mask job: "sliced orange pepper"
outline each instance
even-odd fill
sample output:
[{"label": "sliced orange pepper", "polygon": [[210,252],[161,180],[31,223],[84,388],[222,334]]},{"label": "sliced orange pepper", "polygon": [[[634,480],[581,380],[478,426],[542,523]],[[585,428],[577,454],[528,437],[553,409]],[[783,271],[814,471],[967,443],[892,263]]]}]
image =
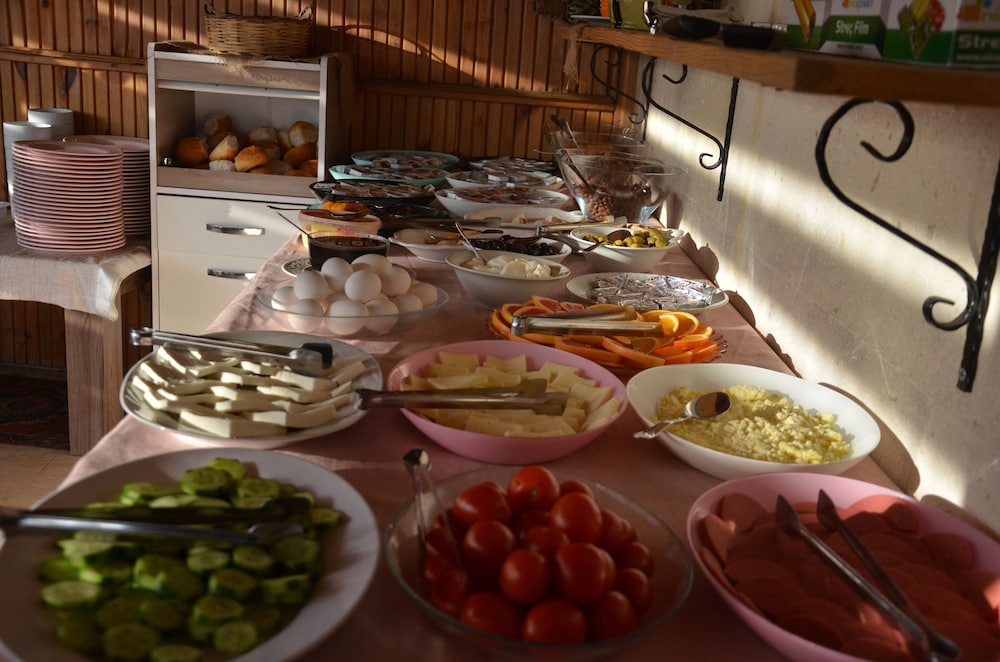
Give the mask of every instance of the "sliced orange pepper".
[{"label": "sliced orange pepper", "polygon": [[632,348],[611,337],[605,337],[603,343],[603,348],[621,356],[629,362],[637,366],[645,368],[659,366],[664,364],[664,359]]},{"label": "sliced orange pepper", "polygon": [[605,336],[599,335],[590,335],[568,334],[564,337],[568,340],[597,347],[601,347]]},{"label": "sliced orange pepper", "polygon": [[622,357],[612,352],[594,347],[590,345],[575,342],[562,337],[557,337],[554,347],[566,351],[582,356],[603,365],[610,366],[620,366],[622,363]]},{"label": "sliced orange pepper", "polygon": [[683,351],[668,357],[664,357],[664,364],[666,365],[691,363],[693,358],[693,352],[689,351]]},{"label": "sliced orange pepper", "polygon": [[556,342],[557,336],[551,334],[537,333],[524,333],[521,337],[526,340],[539,344],[553,346]]}]

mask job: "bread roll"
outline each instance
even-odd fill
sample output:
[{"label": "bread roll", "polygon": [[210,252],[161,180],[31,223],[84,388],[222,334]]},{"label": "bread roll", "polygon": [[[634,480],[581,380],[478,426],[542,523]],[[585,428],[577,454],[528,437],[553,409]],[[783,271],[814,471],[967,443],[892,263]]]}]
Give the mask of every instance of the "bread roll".
[{"label": "bread roll", "polygon": [[288,171],[284,173],[284,176],[291,176],[308,177],[312,177],[308,173],[302,170],[297,169],[293,169]]},{"label": "bread roll", "polygon": [[219,160],[214,160],[209,162],[209,169],[213,171],[222,172],[236,172],[237,170],[234,161],[230,160],[221,159]]},{"label": "bread roll", "polygon": [[266,165],[268,161],[267,154],[259,147],[255,145],[251,145],[242,149],[237,155],[235,159],[235,164],[238,171],[243,172],[249,171],[259,166]]},{"label": "bread roll", "polygon": [[253,168],[248,172],[251,174],[263,174],[270,175],[275,174],[270,168],[267,164]]},{"label": "bread roll", "polygon": [[209,160],[209,151],[206,139],[200,136],[183,138],[177,143],[175,151],[175,157],[180,164],[189,167],[194,167]]},{"label": "bread roll", "polygon": [[318,159],[310,159],[303,161],[298,168],[310,174],[314,178],[318,176]]},{"label": "bread roll", "polygon": [[304,121],[295,121],[289,128],[288,133],[292,146],[296,147],[306,143],[314,143],[318,141],[318,129],[314,124]]},{"label": "bread roll", "polygon": [[272,127],[264,126],[258,126],[251,129],[248,133],[247,138],[249,143],[270,142],[278,143],[277,130]]},{"label": "bread roll", "polygon": [[267,153],[269,160],[281,159],[282,151],[277,142],[264,142],[253,143],[262,149]]},{"label": "bread roll", "polygon": [[208,137],[214,136],[220,133],[230,132],[234,131],[234,126],[231,117],[227,114],[220,114],[209,117],[205,122],[203,128],[203,134]]},{"label": "bread roll", "polygon": [[212,161],[224,160],[233,161],[240,151],[238,140],[234,134],[229,134],[224,137],[211,151],[209,155],[209,160]]},{"label": "bread roll", "polygon": [[284,154],[284,160],[290,163],[294,168],[298,168],[304,161],[316,158],[316,143],[305,143],[293,148]]},{"label": "bread roll", "polygon": [[275,174],[283,174],[293,168],[287,161],[276,159],[268,162],[267,167]]},{"label": "bread roll", "polygon": [[207,139],[210,151],[214,149],[217,145],[228,137],[231,136],[236,137],[238,145],[242,146],[239,142],[239,137],[235,134],[237,133],[229,131],[231,132],[221,132],[212,136]]},{"label": "bread roll", "polygon": [[289,136],[288,131],[283,129],[278,131],[278,143],[281,148],[282,153],[286,152],[293,147]]}]

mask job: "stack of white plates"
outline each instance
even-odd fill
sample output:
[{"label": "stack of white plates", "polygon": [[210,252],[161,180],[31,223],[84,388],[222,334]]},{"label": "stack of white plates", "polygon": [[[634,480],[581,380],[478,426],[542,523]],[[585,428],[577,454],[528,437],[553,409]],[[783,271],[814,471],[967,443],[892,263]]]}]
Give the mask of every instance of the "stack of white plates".
[{"label": "stack of white plates", "polygon": [[124,181],[123,194],[123,209],[126,236],[142,237],[149,236],[151,232],[150,223],[150,180],[149,143],[147,139],[134,137],[111,135],[72,135],[63,139],[68,142],[80,142],[118,147],[124,153],[123,168]]},{"label": "stack of white plates", "polygon": [[126,242],[122,202],[124,181],[122,150],[115,146],[57,141],[18,141],[13,144],[14,190],[17,203],[15,211],[15,227],[18,244],[26,248],[65,253],[93,253],[121,248]]}]

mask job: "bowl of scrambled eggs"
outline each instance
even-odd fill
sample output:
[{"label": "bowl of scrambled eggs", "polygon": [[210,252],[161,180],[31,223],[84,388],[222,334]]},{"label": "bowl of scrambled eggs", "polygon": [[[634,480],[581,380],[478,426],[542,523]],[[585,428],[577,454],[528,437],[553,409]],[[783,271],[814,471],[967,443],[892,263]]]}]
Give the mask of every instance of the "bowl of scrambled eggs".
[{"label": "bowl of scrambled eggs", "polygon": [[668,365],[645,370],[635,375],[627,384],[628,401],[645,424],[650,425],[660,420],[681,417],[688,401],[706,392],[723,391],[730,395],[732,405],[726,413],[711,419],[685,421],[671,426],[657,436],[658,441],[679,458],[694,467],[718,478],[727,479],[773,472],[810,472],[839,475],[859,462],[877,447],[881,436],[877,422],[857,403],[835,390],[783,373],[753,366],[713,363],[704,364]]}]

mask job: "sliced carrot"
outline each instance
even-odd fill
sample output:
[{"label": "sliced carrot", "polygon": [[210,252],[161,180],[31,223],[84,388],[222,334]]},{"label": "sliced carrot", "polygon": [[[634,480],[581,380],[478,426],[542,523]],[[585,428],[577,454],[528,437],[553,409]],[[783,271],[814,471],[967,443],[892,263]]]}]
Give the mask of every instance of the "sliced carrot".
[{"label": "sliced carrot", "polygon": [[558,336],[553,347],[582,356],[603,365],[618,366],[623,363],[622,358],[618,355],[609,351],[597,348],[590,345],[575,342]]},{"label": "sliced carrot", "polygon": [[644,352],[635,350],[611,337],[606,337],[602,344],[603,348],[621,356],[627,361],[643,368],[659,366],[664,364],[664,359]]},{"label": "sliced carrot", "polygon": [[553,312],[557,310],[559,304],[558,300],[549,297],[545,297],[538,295],[532,295],[531,300],[531,304],[545,309],[549,312]]}]

